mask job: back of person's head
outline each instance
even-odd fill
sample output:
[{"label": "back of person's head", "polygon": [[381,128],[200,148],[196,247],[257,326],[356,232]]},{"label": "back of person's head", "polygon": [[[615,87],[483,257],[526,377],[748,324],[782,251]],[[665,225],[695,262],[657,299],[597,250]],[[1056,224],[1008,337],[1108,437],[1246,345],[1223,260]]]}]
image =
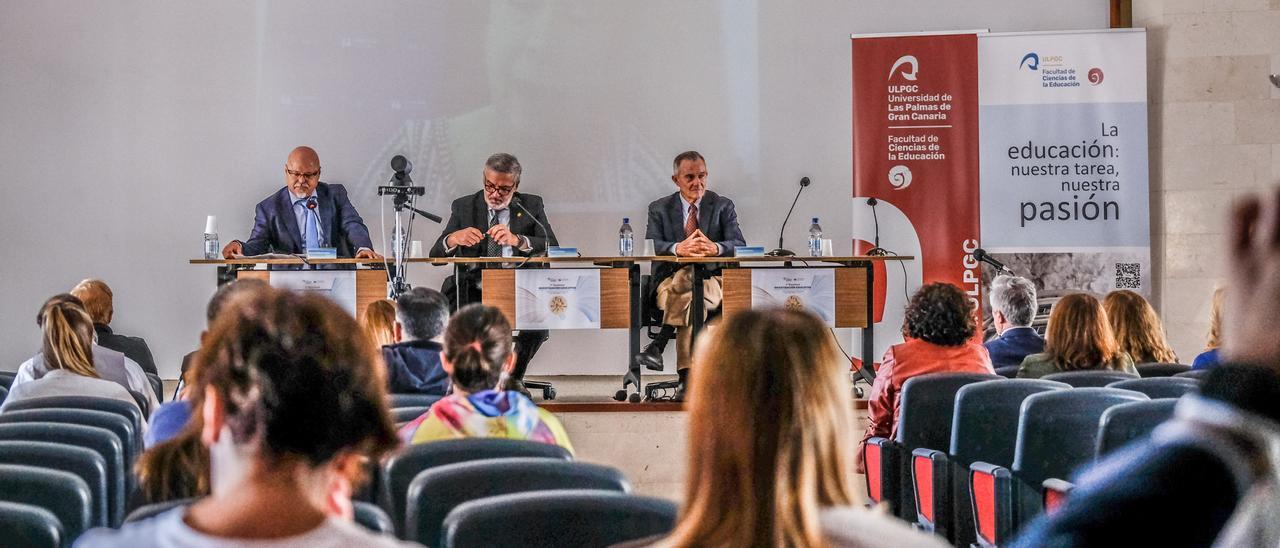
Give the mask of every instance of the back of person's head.
[{"label": "back of person's head", "polygon": [[449,320],[449,304],[443,294],[435,290],[422,287],[416,287],[398,297],[396,301],[395,318],[401,325],[405,339],[429,340],[441,336]]},{"label": "back of person's head", "polygon": [[1037,295],[1036,288],[1033,282],[1025,278],[1006,275],[998,275],[992,282],[990,288],[990,302],[993,310],[1000,311],[1007,321],[1015,327],[1026,327],[1032,325],[1037,309]]},{"label": "back of person's head", "polygon": [[1062,296],[1053,307],[1047,326],[1045,352],[1051,356],[1059,369],[1064,371],[1101,368],[1108,369],[1114,367],[1114,361],[1119,353],[1118,346],[1112,333],[1106,312],[1097,298],[1085,293],[1076,293]]},{"label": "back of person's head", "polygon": [[1138,293],[1128,290],[1118,290],[1107,294],[1103,300],[1103,305],[1119,350],[1127,353],[1140,363],[1153,362],[1171,363],[1176,361],[1176,355],[1167,343],[1161,321],[1151,304]]},{"label": "back of person's head", "polygon": [[171,438],[150,448],[140,456],[134,466],[134,472],[137,478],[139,496],[146,505],[174,500],[200,497],[210,494],[210,474],[209,449],[202,444],[200,428],[202,424],[199,413],[194,413],[183,431]]},{"label": "back of person's head", "polygon": [[71,294],[83,301],[84,308],[95,324],[106,325],[110,323],[113,317],[113,294],[111,289],[104,281],[97,279],[84,279],[71,290]]},{"label": "back of person's head", "polygon": [[940,282],[923,285],[911,298],[906,309],[903,327],[903,335],[909,337],[944,346],[961,346],[972,338],[976,330],[973,305],[966,294],[954,285]]},{"label": "back of person's head", "polygon": [[1206,339],[1206,349],[1216,349],[1222,345],[1222,336],[1223,314],[1225,305],[1226,295],[1225,286],[1218,286],[1212,294],[1210,314],[1209,327]]},{"label": "back of person's head", "polygon": [[727,316],[719,327],[704,335],[695,353],[689,407],[689,457],[684,508],[678,526],[669,539],[673,546],[815,546],[824,544],[817,515],[823,507],[850,505],[852,492],[847,475],[854,458],[848,436],[855,430],[846,363],[840,359],[831,334],[823,322],[809,313],[779,309],[745,311]]},{"label": "back of person's head", "polygon": [[318,467],[346,450],[376,457],[395,446],[397,441],[387,406],[380,354],[365,337],[351,335],[360,331],[355,319],[325,297],[259,287],[243,298],[234,299],[220,313],[195,360],[193,413],[207,413],[207,398],[216,396],[231,443],[255,458],[271,463],[297,460],[310,467]]},{"label": "back of person's head", "polygon": [[253,290],[266,288],[270,285],[262,280],[254,278],[241,278],[219,286],[208,302],[206,308],[206,317],[207,325],[211,326],[223,308],[233,299],[243,293]]},{"label": "back of person's head", "polygon": [[62,369],[82,376],[98,378],[99,376],[94,366],[92,354],[92,346],[95,336],[92,319],[84,310],[75,297],[65,294],[59,294],[47,300],[41,308],[37,322],[42,327],[42,350],[44,363],[51,369]]},{"label": "back of person's head", "polygon": [[512,357],[512,346],[511,327],[502,312],[497,308],[480,304],[472,304],[462,308],[450,318],[444,334],[443,357],[452,367],[451,379],[456,387],[469,393],[492,389],[498,385],[503,371]]},{"label": "back of person's head", "polygon": [[395,337],[394,327],[396,316],[396,307],[395,302],[389,299],[380,299],[372,302],[366,307],[363,317],[364,325],[364,331],[376,347],[395,344]]}]

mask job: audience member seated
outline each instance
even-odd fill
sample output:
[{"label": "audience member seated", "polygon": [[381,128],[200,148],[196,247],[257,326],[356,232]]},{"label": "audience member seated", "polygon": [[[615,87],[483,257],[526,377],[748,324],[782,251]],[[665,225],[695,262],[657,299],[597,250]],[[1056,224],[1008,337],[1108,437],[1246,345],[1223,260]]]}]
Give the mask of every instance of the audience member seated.
[{"label": "audience member seated", "polygon": [[1274,319],[1280,316],[1280,249],[1273,239],[1280,231],[1280,194],[1273,190],[1265,206],[1255,198],[1245,199],[1233,213],[1228,239],[1229,311],[1223,331],[1223,365],[1209,373],[1199,392],[1180,399],[1173,420],[1161,426],[1148,438],[1101,461],[1079,475],[1074,488],[1057,511],[1030,524],[1015,544],[1019,546],[1280,546],[1276,517],[1280,512],[1280,407],[1280,338],[1275,336]]},{"label": "audience member seated", "polygon": [[90,317],[77,302],[60,295],[49,299],[41,309],[38,322],[42,329],[42,365],[49,371],[40,378],[15,385],[0,406],[0,412],[15,402],[37,397],[74,395],[110,398],[128,402],[136,407],[137,403],[129,392],[116,383],[101,379],[94,367],[94,358],[92,350],[93,323]]},{"label": "audience member seated", "polygon": [[402,428],[399,434],[404,441],[414,444],[441,440],[475,437],[492,437],[529,440],[562,446],[572,451],[572,447],[562,426],[554,416],[538,407],[527,397],[515,391],[502,389],[515,362],[510,325],[499,309],[479,304],[473,304],[462,308],[449,320],[443,342],[442,365],[452,381],[453,392],[433,405],[428,411]]},{"label": "audience member seated", "polygon": [[1105,311],[1101,303],[1092,295],[1076,293],[1067,295],[1058,300],[1051,312],[1047,327],[1045,352],[1028,356],[1023,362],[1017,374],[1017,378],[1039,378],[1052,373],[1081,370],[1104,369],[1115,370],[1138,375],[1133,361],[1129,355],[1119,350]]},{"label": "audience member seated", "polygon": [[920,288],[912,297],[906,309],[902,331],[906,341],[892,346],[885,353],[868,397],[869,422],[857,452],[858,470],[862,469],[862,448],[870,437],[894,437],[900,415],[900,394],[903,384],[912,377],[932,373],[946,372],[995,373],[986,348],[973,340],[977,329],[974,317],[974,309],[967,295],[957,287],[944,283],[931,283]]},{"label": "audience member seated", "polygon": [[1118,346],[1118,350],[1128,354],[1135,363],[1177,363],[1177,357],[1167,342],[1162,322],[1154,309],[1147,300],[1138,293],[1128,290],[1119,290],[1109,293],[1103,300],[1104,309]]},{"label": "audience member seated", "polygon": [[449,388],[449,377],[441,365],[440,354],[443,348],[440,341],[449,318],[449,303],[441,292],[422,287],[417,287],[401,295],[395,302],[392,330],[394,343],[381,347],[386,366],[390,393],[417,393],[444,395]]},{"label": "audience member seated", "polygon": [[98,345],[120,352],[138,364],[146,373],[158,374],[151,351],[143,338],[123,335],[114,333],[110,326],[114,314],[113,293],[111,289],[104,281],[96,279],[85,279],[75,286],[70,293],[80,299],[93,321]]},{"label": "audience member seated", "polygon": [[1206,349],[1194,358],[1192,365],[1192,370],[1209,369],[1219,366],[1219,348],[1221,344],[1221,330],[1225,296],[1225,290],[1222,286],[1214,290],[1211,302],[1209,329],[1207,336]]},{"label": "audience member seated", "polygon": [[[147,376],[138,364],[120,352],[92,343],[92,359],[93,367],[99,378],[116,383],[130,391],[136,392],[148,400],[148,408],[154,410],[160,405]],[[38,353],[18,367],[11,390],[27,382],[39,379],[49,373],[47,361]],[[50,298],[45,304],[46,307],[56,302],[69,302],[84,312],[84,304],[76,297],[66,292]],[[37,325],[42,327],[44,306],[37,318]]]},{"label": "audience member seated", "polygon": [[1038,305],[1035,284],[1026,278],[1004,275],[994,278],[990,287],[990,300],[993,322],[998,336],[984,343],[994,367],[1019,366],[1027,355],[1043,352],[1045,341],[1031,326],[1035,318]]},{"label": "audience member seated", "polygon": [[827,327],[809,313],[779,309],[740,312],[726,317],[720,328],[698,340],[688,404],[689,450],[683,507],[675,531],[652,546],[673,547],[738,546],[945,546],[941,539],[920,533],[886,515],[856,507],[849,466],[854,456],[846,437],[855,425],[846,362],[842,360]]},{"label": "audience member seated", "polygon": [[395,539],[377,536],[355,524],[332,516],[336,481],[358,459],[379,456],[397,444],[375,347],[364,337],[350,335],[360,330],[356,321],[324,297],[263,288],[248,304],[225,309],[215,322],[194,367],[193,404],[202,419],[193,427],[209,454],[211,495],[192,504],[116,530],[94,529],[79,539],[78,546],[235,546],[265,542],[273,546],[400,546]]},{"label": "audience member seated", "polygon": [[366,307],[363,318],[365,332],[371,339],[377,347],[393,344],[396,342],[394,330],[394,326],[396,319],[396,302],[389,299],[381,299],[372,302]]},{"label": "audience member seated", "polygon": [[[183,430],[191,416],[191,405],[186,396],[187,391],[185,388],[177,398],[163,404],[153,413],[151,425],[144,441],[148,449],[173,437]],[[202,331],[200,337],[202,344],[209,332],[207,328],[212,324],[218,313],[231,297],[246,289],[258,287],[267,287],[267,283],[256,279],[244,279],[230,282],[219,287],[208,303],[206,310],[206,330]],[[184,357],[180,374],[184,381],[197,349]]]}]

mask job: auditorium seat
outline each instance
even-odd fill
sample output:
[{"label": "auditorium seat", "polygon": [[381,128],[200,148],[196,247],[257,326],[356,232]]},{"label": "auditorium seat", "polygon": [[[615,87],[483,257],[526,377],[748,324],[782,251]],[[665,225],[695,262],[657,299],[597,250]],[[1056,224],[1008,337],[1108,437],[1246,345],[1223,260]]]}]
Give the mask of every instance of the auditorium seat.
[{"label": "auditorium seat", "polygon": [[1119,371],[1098,369],[1100,370],[1087,370],[1060,372],[1044,376],[1043,379],[1066,383],[1076,388],[1104,387],[1114,382],[1140,378],[1137,376]]},{"label": "auditorium seat", "polygon": [[607,466],[542,458],[505,458],[460,463],[436,467],[422,472],[414,478],[408,489],[406,519],[406,540],[418,542],[428,546],[436,546],[440,543],[443,520],[454,508],[466,502],[492,496],[524,492],[563,489],[590,489],[628,493],[631,487],[619,470]]},{"label": "auditorium seat", "polygon": [[72,424],[52,423],[10,423],[0,425],[0,441],[43,442],[56,439],[58,443],[91,449],[103,457],[107,467],[107,503],[111,523],[120,523],[124,512],[127,480],[125,479],[128,474],[123,461],[123,447],[117,435],[110,431],[99,427]]},{"label": "auditorium seat", "polygon": [[16,372],[12,371],[0,371],[0,386],[7,390],[11,388],[14,381],[16,377]]},{"label": "auditorium seat", "polygon": [[428,411],[430,407],[400,407],[392,409],[392,416],[397,429],[407,423],[417,418]]},{"label": "auditorium seat", "polygon": [[1189,365],[1177,363],[1147,363],[1143,364],[1138,364],[1136,367],[1140,376],[1144,378],[1157,377],[1168,377],[1192,370]]},{"label": "auditorium seat", "polygon": [[1039,379],[1014,379],[968,384],[956,393],[952,433],[947,454],[927,452],[928,459],[935,460],[945,458],[948,462],[945,474],[933,469],[933,493],[950,490],[949,496],[933,496],[935,530],[942,531],[951,530],[954,544],[965,546],[977,542],[974,531],[972,506],[967,471],[972,463],[981,461],[1008,468],[1013,461],[1020,408],[1024,400],[1032,394],[1056,390],[1069,390],[1070,385]]},{"label": "auditorium seat", "polygon": [[27,504],[0,501],[0,539],[4,539],[5,543],[12,546],[28,548],[57,548],[62,544],[64,536],[61,523],[53,513],[43,508]]},{"label": "auditorium seat", "polygon": [[1153,377],[1148,378],[1133,379],[1112,383],[1106,386],[1113,388],[1131,390],[1144,393],[1151,399],[1177,399],[1188,393],[1199,390],[1199,381],[1195,379],[1172,377]]},{"label": "auditorium seat", "polygon": [[62,408],[75,409],[86,409],[111,412],[121,415],[127,418],[133,426],[135,435],[134,447],[144,447],[143,432],[144,417],[140,408],[118,399],[89,396],[46,396],[14,402],[6,408],[6,412],[27,409]]},{"label": "auditorium seat", "polygon": [[1213,369],[1200,369],[1198,370],[1193,370],[1175,374],[1174,377],[1186,378],[1190,378],[1198,380],[1203,380]]},{"label": "auditorium seat", "polygon": [[1005,378],[1010,379],[1016,378],[1017,373],[1021,366],[1019,365],[1014,365],[1010,366],[1006,366],[995,368],[994,373]]},{"label": "auditorium seat", "polygon": [[514,457],[548,458],[562,460],[572,460],[572,454],[566,449],[557,445],[530,441],[495,438],[467,438],[463,439],[437,441],[409,446],[383,460],[377,482],[378,505],[392,518],[398,536],[405,536],[405,509],[407,493],[411,482],[421,472],[438,466],[479,460]]},{"label": "auditorium seat", "polygon": [[1100,421],[1100,431],[1096,448],[1096,454],[1099,458],[1137,439],[1146,437],[1159,425],[1173,417],[1177,401],[1172,399],[1153,400],[1121,404],[1107,409],[1102,415]]},{"label": "auditorium seat", "polygon": [[961,387],[973,383],[994,380],[1007,380],[995,375],[976,373],[934,373],[910,378],[902,385],[900,397],[900,409],[895,437],[891,446],[882,446],[882,450],[895,451],[899,453],[897,468],[882,468],[880,492],[883,498],[888,500],[898,516],[913,523],[918,519],[910,461],[913,451],[921,448],[943,450],[950,446],[952,418],[956,393]]},{"label": "auditorium seat", "polygon": [[7,397],[8,393],[8,389],[6,387],[0,386],[0,403],[3,403]]},{"label": "auditorium seat", "polygon": [[[389,517],[377,506],[367,502],[353,501],[353,521],[375,532],[388,535],[393,535],[392,524]],[[142,506],[131,512],[124,522],[129,523],[145,520],[158,516],[175,508],[188,506],[198,500],[194,498],[178,499]]]},{"label": "auditorium seat", "polygon": [[673,502],[663,499],[595,490],[559,490],[521,493],[495,496],[464,503],[450,513],[445,520],[441,548],[458,548],[483,546],[492,548],[538,546],[608,546],[644,538],[668,534],[676,524],[677,506]]},{"label": "auditorium seat", "polygon": [[[1018,528],[1043,509],[1042,486],[1045,479],[1068,479],[1074,470],[1094,460],[1101,416],[1108,408],[1124,403],[1148,400],[1144,394],[1120,389],[1087,387],[1035,394],[1026,398],[1021,409],[1011,478],[1006,479],[1007,491],[996,493],[989,507],[981,508],[986,515],[976,515],[977,524],[993,522],[995,533],[1016,534]],[[995,479],[997,468],[987,463],[975,463],[971,468],[970,480],[975,500],[980,486],[987,493],[987,484],[1002,482]],[[981,543],[1002,544],[1011,537],[1002,535],[995,538],[980,538]]]},{"label": "auditorium seat", "polygon": [[109,512],[107,486],[107,464],[103,456],[88,448],[50,442],[26,441],[11,441],[0,441],[0,464],[21,465],[68,472],[84,480],[90,492],[92,507],[91,526],[114,526]]},{"label": "auditorium seat", "polygon": [[1045,513],[1053,513],[1060,507],[1074,487],[1072,483],[1059,479],[1051,478],[1045,480],[1042,484],[1042,506]]},{"label": "auditorium seat", "polygon": [[91,526],[93,513],[90,488],[82,478],[68,472],[22,465],[0,464],[0,501],[5,501],[35,506],[47,510],[57,517],[65,534],[62,539],[62,545],[67,546],[82,533]]},{"label": "auditorium seat", "polygon": [[404,393],[400,394],[389,394],[389,407],[393,408],[420,407],[429,407],[442,398],[442,396],[410,393]]},{"label": "auditorium seat", "polygon": [[0,415],[0,424],[27,422],[40,422],[74,424],[104,428],[113,432],[121,440],[123,453],[123,462],[126,470],[131,470],[133,463],[144,448],[135,443],[137,438],[133,425],[129,420],[118,414],[87,409],[45,408],[43,409],[26,409],[6,412]]},{"label": "auditorium seat", "polygon": [[[163,380],[156,374],[150,373],[146,373],[148,380],[155,395],[157,401],[162,403],[164,402],[163,391]],[[154,409],[149,411],[154,412]]]}]

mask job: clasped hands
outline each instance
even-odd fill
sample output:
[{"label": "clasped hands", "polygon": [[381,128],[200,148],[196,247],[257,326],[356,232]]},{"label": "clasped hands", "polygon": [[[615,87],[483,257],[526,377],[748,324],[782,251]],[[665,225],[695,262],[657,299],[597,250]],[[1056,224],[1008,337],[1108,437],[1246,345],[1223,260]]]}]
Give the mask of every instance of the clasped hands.
[{"label": "clasped hands", "polygon": [[446,239],[446,247],[451,248],[459,246],[470,247],[482,242],[487,236],[499,244],[505,246],[520,247],[523,243],[520,237],[512,233],[507,225],[501,224],[495,224],[485,232],[473,227],[464,228],[451,233]]},{"label": "clasped hands", "polygon": [[694,257],[711,257],[720,255],[720,250],[719,246],[708,238],[698,229],[684,240],[676,244],[674,252],[677,256]]}]

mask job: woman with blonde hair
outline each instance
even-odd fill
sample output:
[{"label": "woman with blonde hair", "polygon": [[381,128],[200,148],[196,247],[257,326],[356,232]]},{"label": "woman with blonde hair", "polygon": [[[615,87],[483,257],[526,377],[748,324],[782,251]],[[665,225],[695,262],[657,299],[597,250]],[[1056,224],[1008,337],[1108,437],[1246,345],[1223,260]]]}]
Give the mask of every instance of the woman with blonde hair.
[{"label": "woman with blonde hair", "polygon": [[95,369],[92,346],[94,338],[93,322],[77,298],[68,294],[59,294],[47,300],[42,306],[37,319],[42,331],[42,352],[39,357],[48,372],[38,379],[14,385],[4,402],[0,404],[0,412],[14,402],[37,397],[70,395],[103,397],[125,401],[137,406],[138,402],[128,391],[117,383],[102,379]]},{"label": "woman with blonde hair", "polygon": [[1135,375],[1138,374],[1131,357],[1120,349],[1112,332],[1106,311],[1099,300],[1091,295],[1083,293],[1065,295],[1053,306],[1047,326],[1045,352],[1031,355],[1025,358],[1017,374],[1018,378],[1039,378],[1052,373],[1080,370],[1103,369],[1117,370]]},{"label": "woman with blonde hair", "polygon": [[1137,363],[1176,363],[1178,358],[1167,342],[1161,320],[1149,302],[1138,293],[1128,290],[1118,290],[1110,293],[1103,299],[1103,305],[1119,350],[1128,354]]},{"label": "woman with blonde hair", "polygon": [[1219,348],[1222,343],[1222,328],[1225,294],[1225,287],[1219,286],[1215,290],[1212,296],[1210,315],[1209,330],[1207,334],[1206,349],[1194,358],[1191,369],[1209,369],[1217,367],[1219,363]]},{"label": "woman with blonde hair", "polygon": [[676,529],[655,546],[943,546],[940,540],[916,532],[889,517],[855,507],[853,482],[854,448],[847,439],[855,427],[847,363],[840,359],[830,332],[818,318],[806,312],[776,309],[736,313],[727,317],[719,328],[704,335],[695,354],[689,404],[689,458],[684,503]]},{"label": "woman with blonde hair", "polygon": [[372,302],[367,306],[363,318],[363,328],[377,347],[395,344],[395,329],[396,313],[395,302],[390,299],[381,299]]}]

